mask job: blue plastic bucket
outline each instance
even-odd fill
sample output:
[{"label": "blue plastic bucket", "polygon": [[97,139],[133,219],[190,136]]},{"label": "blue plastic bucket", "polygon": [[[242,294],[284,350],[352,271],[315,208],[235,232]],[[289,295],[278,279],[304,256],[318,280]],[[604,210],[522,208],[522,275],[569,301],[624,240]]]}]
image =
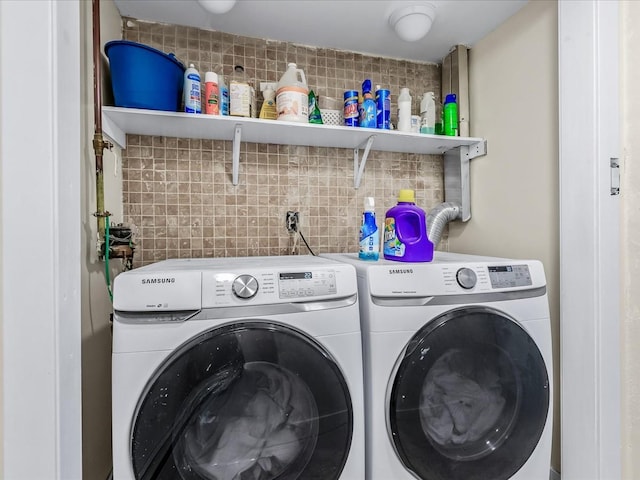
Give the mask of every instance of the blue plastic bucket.
[{"label": "blue plastic bucket", "polygon": [[146,45],[124,40],[108,42],[105,46],[105,53],[109,59],[113,92],[116,106],[122,107],[172,111],[180,111],[185,67],[177,60],[173,54],[167,54]]}]

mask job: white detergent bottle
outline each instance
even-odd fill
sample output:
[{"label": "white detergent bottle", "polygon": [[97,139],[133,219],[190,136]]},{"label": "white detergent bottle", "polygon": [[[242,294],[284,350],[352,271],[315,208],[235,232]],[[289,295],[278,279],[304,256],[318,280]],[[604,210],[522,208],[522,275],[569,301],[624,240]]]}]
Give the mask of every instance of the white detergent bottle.
[{"label": "white detergent bottle", "polygon": [[411,132],[411,105],[412,99],[409,92],[409,88],[402,88],[400,95],[398,99],[398,123],[397,130],[404,132]]},{"label": "white detergent bottle", "polygon": [[435,96],[434,92],[426,92],[423,97],[421,103],[421,119],[422,117],[420,133],[435,134],[435,121],[436,117],[435,112]]},{"label": "white detergent bottle", "polygon": [[296,63],[289,63],[286,71],[278,82],[276,94],[276,104],[278,115],[277,120],[304,123],[308,123],[309,108],[308,101],[308,88],[305,75],[302,69],[298,69]]},{"label": "white detergent bottle", "polygon": [[184,108],[186,113],[194,113],[201,114],[201,89],[200,76],[198,71],[193,64],[190,64],[184,75],[184,84],[183,88],[184,100]]}]

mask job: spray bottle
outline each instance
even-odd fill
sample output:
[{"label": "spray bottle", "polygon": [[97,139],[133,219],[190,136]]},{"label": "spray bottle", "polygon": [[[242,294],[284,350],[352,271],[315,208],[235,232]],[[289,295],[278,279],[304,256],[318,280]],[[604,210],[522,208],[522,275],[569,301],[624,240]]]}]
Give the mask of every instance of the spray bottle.
[{"label": "spray bottle", "polygon": [[184,75],[184,85],[183,89],[184,93],[184,107],[186,113],[194,113],[201,114],[201,91],[200,76],[194,65],[195,64],[190,64]]},{"label": "spray bottle", "polygon": [[374,197],[366,197],[364,203],[364,209],[359,239],[359,258],[363,260],[377,261],[379,258],[379,246],[380,242],[379,231],[376,221],[374,206]]}]

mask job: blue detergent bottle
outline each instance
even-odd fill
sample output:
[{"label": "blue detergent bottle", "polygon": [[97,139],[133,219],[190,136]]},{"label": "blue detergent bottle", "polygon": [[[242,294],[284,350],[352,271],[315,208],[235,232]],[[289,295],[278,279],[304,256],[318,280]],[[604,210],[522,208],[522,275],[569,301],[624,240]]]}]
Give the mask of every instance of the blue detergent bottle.
[{"label": "blue detergent bottle", "polygon": [[363,99],[359,109],[359,126],[367,128],[377,128],[376,102],[372,94],[371,79],[365,79],[362,85],[362,91]]},{"label": "blue detergent bottle", "polygon": [[403,262],[429,262],[433,260],[434,244],[428,239],[427,232],[426,213],[419,207],[415,205],[415,195],[413,190],[400,190],[398,197],[398,204],[387,211],[384,228],[384,259]]},{"label": "blue detergent bottle", "polygon": [[371,197],[365,197],[364,209],[359,239],[359,259],[366,260],[377,261],[379,258],[379,245],[380,241],[378,225],[376,224],[374,199]]}]

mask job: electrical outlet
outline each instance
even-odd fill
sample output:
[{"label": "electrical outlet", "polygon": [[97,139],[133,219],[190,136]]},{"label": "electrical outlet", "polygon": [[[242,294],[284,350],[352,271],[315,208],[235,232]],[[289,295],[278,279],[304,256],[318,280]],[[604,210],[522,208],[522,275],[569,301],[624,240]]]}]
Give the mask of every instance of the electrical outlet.
[{"label": "electrical outlet", "polygon": [[285,223],[288,233],[294,233],[298,232],[299,212],[295,211],[287,211],[286,214]]}]

